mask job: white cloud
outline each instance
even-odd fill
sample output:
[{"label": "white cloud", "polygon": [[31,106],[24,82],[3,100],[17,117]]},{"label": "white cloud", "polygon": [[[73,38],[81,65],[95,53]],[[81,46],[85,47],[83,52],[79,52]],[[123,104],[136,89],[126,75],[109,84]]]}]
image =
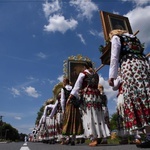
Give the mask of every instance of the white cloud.
[{"label": "white cloud", "polygon": [[68,30],[73,30],[77,27],[78,23],[77,21],[73,19],[67,20],[63,17],[65,16],[57,15],[52,15],[54,16],[50,16],[49,19],[49,24],[44,26],[44,30],[50,32],[54,32],[58,31],[62,33],[64,33]]},{"label": "white cloud", "polygon": [[22,118],[18,116],[16,116],[15,119],[17,120],[21,120]]},{"label": "white cloud", "polygon": [[20,94],[20,91],[17,89],[13,87],[12,86],[11,91],[14,97],[17,96],[21,95]]},{"label": "white cloud", "polygon": [[46,17],[50,17],[48,16],[54,13],[60,11],[58,10],[62,10],[61,9],[60,5],[59,0],[53,0],[51,3],[47,1],[43,4],[43,10],[45,14]]},{"label": "white cloud", "polygon": [[129,19],[133,32],[136,32],[138,30],[140,31],[137,35],[143,43],[144,42],[146,45],[150,45],[150,33],[149,35],[150,31],[149,33],[150,29],[150,13],[149,9],[150,11],[150,6],[145,6],[147,7],[138,7],[127,13],[125,16],[127,16]]},{"label": "white cloud", "polygon": [[77,35],[80,39],[83,44],[86,45],[86,43],[82,35],[83,34],[77,34]]},{"label": "white cloud", "polygon": [[57,78],[60,82],[63,82],[63,77],[65,76],[62,75]]},{"label": "white cloud", "polygon": [[140,6],[145,5],[150,3],[150,0],[121,0],[124,2],[130,2],[134,3],[138,6]]},{"label": "white cloud", "polygon": [[34,38],[37,36],[34,34],[31,36]]},{"label": "white cloud", "polygon": [[37,98],[41,95],[34,89],[36,88],[30,86],[25,88],[24,89],[24,90],[28,95],[29,96],[36,98]]},{"label": "white cloud", "polygon": [[42,59],[46,59],[48,57],[43,53],[41,52],[37,54],[38,57]]},{"label": "white cloud", "polygon": [[48,79],[48,82],[51,84],[55,83],[55,80],[52,80]]},{"label": "white cloud", "polygon": [[[20,132],[18,133],[25,133],[27,134],[31,132],[32,130],[30,129],[34,127],[34,120],[32,124],[28,124],[30,123],[26,124],[24,123],[20,124],[21,122],[18,120],[23,120],[23,118],[28,118],[30,115],[30,118],[33,114],[35,116],[36,113],[35,110],[33,112],[29,112],[29,111],[25,113],[19,113],[13,112],[9,112],[9,110],[5,111],[0,111],[0,114],[5,117],[3,119],[4,122],[9,122],[6,120],[11,119],[15,120],[10,124]],[[17,120],[19,121],[19,125],[18,123],[16,120]]]},{"label": "white cloud", "polygon": [[[7,110],[8,111],[3,112],[5,111],[0,111],[0,114],[5,117],[8,118],[15,118],[15,116],[21,116],[23,115],[20,113],[10,112]],[[21,118],[22,117],[20,117],[20,118]]]},{"label": "white cloud", "polygon": [[95,30],[90,30],[89,33],[94,36],[100,37],[104,37],[103,34],[102,30],[101,32],[99,32]]},{"label": "white cloud", "polygon": [[113,11],[113,14],[118,14],[119,16],[119,12]]},{"label": "white cloud", "polygon": [[70,5],[75,7],[78,12],[79,12],[78,17],[84,17],[89,20],[92,18],[93,14],[93,12],[98,11],[98,8],[95,3],[94,3],[90,0],[71,0],[70,3]]}]

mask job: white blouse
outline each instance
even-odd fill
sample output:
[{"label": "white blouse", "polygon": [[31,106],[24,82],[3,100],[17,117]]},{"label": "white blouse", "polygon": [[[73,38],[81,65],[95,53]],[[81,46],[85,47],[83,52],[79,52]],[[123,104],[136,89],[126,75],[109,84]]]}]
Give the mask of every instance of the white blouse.
[{"label": "white blouse", "polygon": [[[78,98],[79,96],[79,91],[82,86],[83,80],[85,76],[85,74],[81,72],[78,77],[74,86],[74,87],[71,92],[71,95],[73,95]],[[90,73],[88,69],[85,69],[84,71],[90,74],[91,74],[91,71]]]},{"label": "white blouse", "polygon": [[56,113],[57,109],[58,101],[57,99],[55,103],[53,106],[52,108],[51,106],[52,110],[49,116],[51,118],[53,118]]},{"label": "white blouse", "polygon": [[[111,40],[111,55],[110,60],[109,75],[109,79],[112,78],[116,79],[117,78],[118,70],[118,65],[120,52],[121,46],[120,38],[118,36],[114,35]],[[132,38],[135,37],[134,35],[126,33],[122,34],[128,36]]]}]

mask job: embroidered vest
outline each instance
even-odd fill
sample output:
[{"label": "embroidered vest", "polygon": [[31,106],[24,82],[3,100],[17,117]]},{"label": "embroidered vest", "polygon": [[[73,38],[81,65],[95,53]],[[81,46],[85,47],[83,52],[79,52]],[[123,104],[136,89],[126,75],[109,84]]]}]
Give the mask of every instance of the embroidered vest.
[{"label": "embroidered vest", "polygon": [[99,77],[97,73],[91,74],[86,73],[88,72],[82,72],[86,75],[85,76],[83,80],[83,82],[82,89],[88,86],[88,87],[93,88],[97,88],[98,86],[99,81]]},{"label": "embroidered vest", "polygon": [[132,38],[128,36],[124,35],[120,36],[118,37],[120,37],[121,45],[120,58],[120,62],[125,61],[125,60],[135,58],[142,59],[144,58],[143,55],[144,57],[143,53],[143,49],[142,45],[137,37]]},{"label": "embroidered vest", "polygon": [[71,92],[71,90],[67,90],[64,86],[63,90],[64,88],[65,100],[67,100]]}]

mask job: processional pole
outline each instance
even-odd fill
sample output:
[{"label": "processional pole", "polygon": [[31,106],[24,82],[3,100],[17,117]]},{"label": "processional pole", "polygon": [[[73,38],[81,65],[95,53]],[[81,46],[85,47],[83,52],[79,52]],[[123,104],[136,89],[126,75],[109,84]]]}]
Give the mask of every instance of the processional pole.
[{"label": "processional pole", "polygon": [[95,72],[98,72],[101,68],[105,66],[105,64],[101,64],[96,70]]}]

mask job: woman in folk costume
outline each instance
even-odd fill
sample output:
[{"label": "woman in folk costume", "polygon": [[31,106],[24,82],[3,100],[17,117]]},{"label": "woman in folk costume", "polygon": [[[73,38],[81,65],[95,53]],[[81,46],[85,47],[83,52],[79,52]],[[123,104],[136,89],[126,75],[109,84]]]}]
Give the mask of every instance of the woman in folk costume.
[{"label": "woman in folk costume", "polygon": [[[72,89],[72,87],[69,83],[69,81],[66,77],[63,82],[64,84],[64,88],[61,89],[61,98],[62,110],[64,115],[63,116],[63,124],[62,135],[64,136],[68,136],[68,138],[61,144],[67,144],[71,143],[71,145],[75,145],[76,134],[77,135],[83,134],[83,129],[81,117],[79,110],[79,108],[75,108],[71,103],[67,103],[67,100],[69,96]],[[72,136],[71,141],[69,140],[70,136]]]},{"label": "woman in folk costume", "polygon": [[[112,30],[110,33],[111,45],[111,55],[110,64],[109,75],[109,79],[108,81],[110,86],[114,86],[114,81],[117,77],[117,71],[119,62],[120,64],[123,84],[122,85],[123,94],[124,102],[124,117],[125,127],[127,131],[137,130],[141,128],[145,128],[145,127],[150,125],[150,71],[150,67],[148,61],[143,53],[143,49],[142,45],[137,37],[131,34],[127,33],[127,31],[116,29],[117,30]],[[150,136],[147,136],[148,140],[149,138],[148,143],[150,147]],[[148,135],[150,135],[150,131],[149,133],[147,132]]]},{"label": "woman in folk costume", "polygon": [[121,144],[128,144],[128,133],[124,128],[124,120],[123,122],[124,114],[124,101],[122,87],[123,82],[122,81],[120,70],[120,67],[118,70],[118,75],[116,79],[115,78],[114,83],[113,90],[116,91],[118,90],[117,99],[117,123],[118,135],[121,139],[122,140],[118,142]]},{"label": "woman in folk costume", "polygon": [[104,120],[104,115],[102,109],[100,95],[100,93],[98,89],[99,77],[97,73],[93,70],[93,67],[91,62],[86,62],[84,71],[80,73],[78,77],[74,86],[73,90],[72,90],[67,102],[69,102],[72,98],[73,96],[78,97],[80,91],[82,90],[83,102],[83,115],[82,117],[84,130],[84,134],[86,138],[92,138],[92,140],[89,146],[96,146],[98,143],[97,139],[103,137],[111,136],[108,128]]},{"label": "woman in folk costume", "polygon": [[54,106],[54,101],[55,100],[51,99],[47,101],[46,100],[44,111],[39,123],[37,130],[41,133],[39,133],[41,136],[41,138],[47,138],[51,140],[52,140],[53,143],[54,141],[53,142],[54,138],[55,132],[54,129],[55,131],[54,127],[55,129],[54,125],[54,121],[55,121],[53,117],[52,119],[47,116],[48,113],[52,113],[51,112]]},{"label": "woman in folk costume", "polygon": [[[107,125],[110,130],[110,128],[109,113],[109,112],[107,104],[108,106],[108,100],[106,95],[104,91],[104,87],[100,84],[99,83],[98,88],[100,92],[100,96],[101,100],[102,108],[104,114],[104,118],[105,122]],[[107,144],[108,142],[107,143],[107,138],[103,138],[100,144]]]},{"label": "woman in folk costume", "polygon": [[125,130],[124,115],[124,100],[122,86],[123,83],[121,74],[120,69],[119,67],[118,71],[118,75],[116,79],[114,80],[114,84],[113,89],[114,91],[118,90],[117,101],[117,105],[118,121],[118,125],[119,135],[122,139],[121,138],[120,144],[128,144],[128,135],[131,134],[131,135],[134,134],[134,140],[129,143],[132,144],[140,144],[141,142],[141,135],[140,137],[139,132],[140,131],[136,130],[132,133],[133,132],[127,132],[126,128]]},{"label": "woman in folk costume", "polygon": [[123,108],[124,102],[123,94],[122,85],[123,84],[120,71],[120,67],[118,70],[118,74],[116,79],[114,81],[114,85],[112,89],[115,91],[119,90],[118,91],[117,98],[117,109],[119,113],[123,118],[124,114],[124,106]]},{"label": "woman in folk costume", "polygon": [[55,103],[51,112],[49,116],[51,120],[52,119],[54,118],[55,120],[55,128],[57,140],[57,142],[61,142],[60,141],[62,137],[62,125],[63,117],[61,104],[60,100],[61,96],[61,93],[58,93],[56,102]]},{"label": "woman in folk costume", "polygon": [[53,105],[54,101],[53,99],[48,99],[50,100],[46,101],[44,108],[44,111],[42,116],[39,122],[39,124],[37,128],[37,130],[44,130],[45,123],[46,121],[47,113],[48,109],[51,113],[52,108],[53,110],[54,104]]}]

